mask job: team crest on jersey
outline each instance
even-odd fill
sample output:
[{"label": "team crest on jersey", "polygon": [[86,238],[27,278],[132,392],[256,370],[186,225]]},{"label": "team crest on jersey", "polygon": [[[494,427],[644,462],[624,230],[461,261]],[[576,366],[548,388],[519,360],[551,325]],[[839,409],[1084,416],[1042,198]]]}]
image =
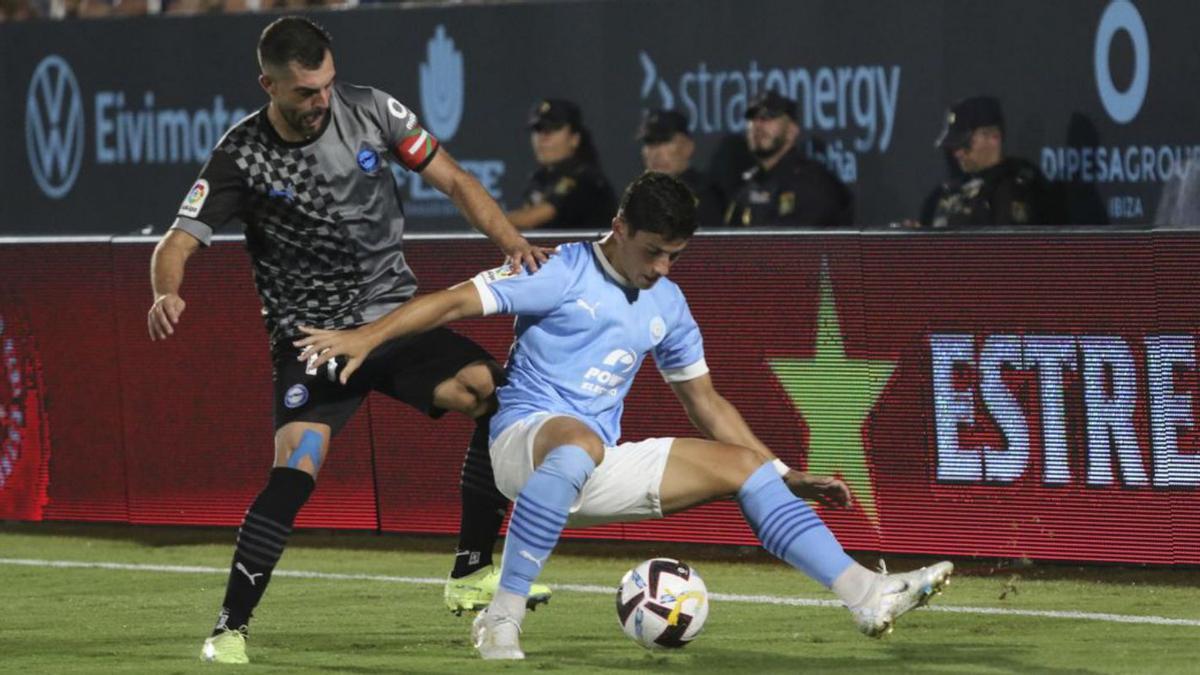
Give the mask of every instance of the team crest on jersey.
[{"label": "team crest on jersey", "polygon": [[505,265],[479,273],[479,278],[487,284],[491,284],[501,280],[517,276],[517,273],[513,271],[511,265],[505,264]]},{"label": "team crest on jersey", "polygon": [[650,334],[653,345],[657,345],[662,341],[665,336],[666,330],[665,322],[661,316],[656,316],[650,321],[649,328]]},{"label": "team crest on jersey", "polygon": [[202,178],[196,181],[182,203],[178,213],[180,215],[193,218],[197,217],[210,192],[210,187],[207,180]]},{"label": "team crest on jersey", "polygon": [[380,165],[380,161],[379,154],[373,148],[365,147],[358,151],[356,159],[359,166],[366,174],[374,174],[378,169]]},{"label": "team crest on jersey", "polygon": [[309,390],[302,384],[295,384],[286,391],[284,398],[284,404],[286,408],[293,409],[302,406],[309,400]]}]

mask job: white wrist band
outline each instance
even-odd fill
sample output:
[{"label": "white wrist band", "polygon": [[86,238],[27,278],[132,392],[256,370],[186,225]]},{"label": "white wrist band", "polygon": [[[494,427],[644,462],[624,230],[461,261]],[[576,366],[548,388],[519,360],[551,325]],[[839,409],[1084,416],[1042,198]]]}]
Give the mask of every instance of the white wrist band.
[{"label": "white wrist band", "polygon": [[790,468],[780,459],[776,458],[772,463],[774,467],[778,474],[782,477],[786,476],[790,472]]}]

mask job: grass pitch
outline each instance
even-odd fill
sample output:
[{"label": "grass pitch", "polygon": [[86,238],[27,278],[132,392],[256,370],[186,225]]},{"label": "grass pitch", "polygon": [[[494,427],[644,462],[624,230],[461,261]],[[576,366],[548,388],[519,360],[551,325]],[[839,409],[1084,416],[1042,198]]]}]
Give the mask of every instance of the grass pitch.
[{"label": "grass pitch", "polygon": [[[656,544],[567,542],[547,566],[543,580],[561,586],[550,605],[528,616],[523,634],[526,662],[500,665],[478,661],[469,643],[469,617],[455,617],[442,608],[440,582],[451,561],[452,540],[302,531],[295,534],[279,569],[376,578],[301,578],[276,575],[252,626],[249,670],[266,672],[447,673],[510,671],[606,672],[738,672],[1143,673],[1200,671],[1200,571],[1051,566],[1014,567],[962,560],[953,583],[935,604],[944,611],[919,610],[903,618],[892,636],[876,642],[858,635],[844,608],[771,604],[801,598],[832,600],[831,594],[757,550]],[[220,668],[198,662],[199,648],[215,618],[232,549],[233,531],[0,523],[0,672],[189,673]],[[713,593],[767,597],[714,600],[704,634],[684,651],[648,653],[624,637],[616,623],[612,589],[626,569],[652,554],[680,557],[695,565]],[[118,564],[133,568],[50,567],[39,563],[13,564],[17,559]],[[1091,618],[1029,615],[1037,611],[1089,613]],[[926,561],[889,559],[893,571],[908,569]],[[1128,623],[1120,617],[1140,617],[1161,623]],[[1162,624],[1161,619],[1186,620],[1184,625]]]}]

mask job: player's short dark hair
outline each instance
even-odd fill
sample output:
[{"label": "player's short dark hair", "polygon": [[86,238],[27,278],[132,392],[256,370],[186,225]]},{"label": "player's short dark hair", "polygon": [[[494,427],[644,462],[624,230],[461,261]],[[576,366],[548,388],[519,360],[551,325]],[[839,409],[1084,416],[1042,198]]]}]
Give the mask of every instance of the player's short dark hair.
[{"label": "player's short dark hair", "polygon": [[332,38],[324,28],[312,20],[297,16],[286,16],[273,21],[262,31],[258,44],[258,56],[260,67],[286,68],[288,64],[294,61],[304,68],[310,70],[318,69],[324,60],[326,51],[331,48]]},{"label": "player's short dark hair", "polygon": [[696,198],[687,186],[678,179],[661,172],[646,171],[633,181],[625,190],[621,199],[618,214],[629,226],[631,235],[644,231],[660,235],[668,242],[691,238],[697,226],[697,205]]}]

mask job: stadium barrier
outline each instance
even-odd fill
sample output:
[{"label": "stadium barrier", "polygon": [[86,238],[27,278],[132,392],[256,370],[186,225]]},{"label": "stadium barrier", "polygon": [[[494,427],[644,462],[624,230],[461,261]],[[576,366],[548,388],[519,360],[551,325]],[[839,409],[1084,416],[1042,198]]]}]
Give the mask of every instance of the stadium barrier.
[{"label": "stadium barrier", "polygon": [[[821,513],[848,548],[892,552],[1160,563],[1200,564],[1200,440],[1196,318],[1200,313],[1200,236],[1167,231],[1072,231],[927,234],[900,233],[698,235],[672,275],[689,296],[719,391],[736,404],[763,440],[793,466],[842,475],[855,493],[855,508]],[[0,397],[5,436],[0,461],[0,519],[234,526],[265,479],[271,459],[271,375],[265,335],[243,245],[227,238],[192,259],[183,291],[188,305],[174,338],[152,344],[146,332],[150,238],[84,240],[0,239],[0,333],[5,368]],[[458,473],[471,425],[454,415],[435,422],[385,397],[372,395],[335,442],[316,494],[299,516],[298,526],[431,533],[454,533],[458,520]],[[754,544],[733,502],[724,501],[660,521],[570,531],[576,537]],[[494,248],[482,238],[414,236],[405,245],[425,290],[447,287],[499,262]],[[623,434],[628,438],[694,433],[667,386],[648,364],[627,401]],[[511,342],[511,319],[493,316],[456,325],[501,358]]]}]

